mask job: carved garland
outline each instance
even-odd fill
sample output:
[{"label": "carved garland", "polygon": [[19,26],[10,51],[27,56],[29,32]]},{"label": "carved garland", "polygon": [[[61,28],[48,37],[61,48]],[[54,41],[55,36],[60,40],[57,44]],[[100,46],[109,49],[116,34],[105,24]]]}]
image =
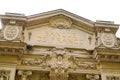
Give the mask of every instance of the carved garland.
[{"label": "carved garland", "polygon": [[95,69],[96,67],[96,65],[94,63],[90,62],[84,62],[77,59],[73,57],[71,57],[72,63],[73,61],[74,68],[80,68],[78,67],[85,69]]},{"label": "carved garland", "polygon": [[46,57],[45,56],[41,58],[31,58],[33,59],[29,58],[23,58],[21,62],[22,65],[28,65],[37,66],[35,65],[40,66],[42,66],[40,67],[45,66],[46,66]]}]

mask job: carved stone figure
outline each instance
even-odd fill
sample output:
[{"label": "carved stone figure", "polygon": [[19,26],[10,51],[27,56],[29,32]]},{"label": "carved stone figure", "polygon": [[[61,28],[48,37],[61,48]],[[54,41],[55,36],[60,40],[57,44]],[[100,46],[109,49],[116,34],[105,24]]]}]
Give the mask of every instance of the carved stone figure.
[{"label": "carved stone figure", "polygon": [[107,33],[103,33],[101,37],[102,41],[103,44],[107,47],[113,47],[115,43],[115,39],[113,35],[114,34]]},{"label": "carved stone figure", "polygon": [[57,58],[54,58],[51,62],[50,60],[49,65],[51,69],[50,77],[51,75],[51,80],[67,80],[68,75],[67,72],[67,71],[69,67],[69,63],[66,61],[64,61],[64,59],[63,55],[59,54],[55,57]]}]

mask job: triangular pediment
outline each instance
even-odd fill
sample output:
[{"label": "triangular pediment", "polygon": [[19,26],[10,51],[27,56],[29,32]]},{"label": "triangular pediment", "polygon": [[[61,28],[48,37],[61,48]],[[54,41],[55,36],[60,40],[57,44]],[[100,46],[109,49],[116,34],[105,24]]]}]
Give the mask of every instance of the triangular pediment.
[{"label": "triangular pediment", "polygon": [[88,23],[89,24],[93,24],[95,22],[92,21],[77,15],[73,13],[67,11],[63,9],[58,9],[56,10],[45,12],[38,14],[28,16],[28,19],[29,21],[38,19],[46,17],[49,17],[62,14],[63,15],[67,16],[74,19],[79,21]]},{"label": "triangular pediment", "polygon": [[63,48],[75,48],[88,49],[90,50],[94,48],[95,46],[95,34],[93,24],[93,22],[82,17],[76,15],[67,11],[59,9],[59,10],[52,11],[44,13],[31,16],[28,16],[27,24],[26,25],[25,37],[25,42],[30,45],[48,46],[58,47]]},{"label": "triangular pediment", "polygon": [[57,9],[59,10],[55,10],[42,13],[28,16],[27,18],[26,25],[28,27],[36,25],[45,23],[49,23],[49,22],[52,17],[61,16],[61,15],[67,17],[71,19],[72,23],[73,24],[79,26],[83,27],[81,28],[89,31],[92,31],[93,33],[94,29],[94,22],[92,21],[77,15],[62,9]]}]

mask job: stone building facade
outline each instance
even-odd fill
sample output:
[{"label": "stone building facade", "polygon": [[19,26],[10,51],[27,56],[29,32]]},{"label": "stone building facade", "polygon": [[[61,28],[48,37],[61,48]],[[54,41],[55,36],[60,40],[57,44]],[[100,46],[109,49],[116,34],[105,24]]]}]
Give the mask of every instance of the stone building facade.
[{"label": "stone building facade", "polygon": [[116,33],[119,27],[120,26],[111,21],[98,21],[94,22],[74,14],[64,10],[60,9],[52,11],[51,11],[39,14],[28,16],[23,15],[25,14],[7,13],[4,15],[0,15],[0,16],[2,23],[2,30],[0,30],[0,80],[120,80],[120,39],[115,36]]}]

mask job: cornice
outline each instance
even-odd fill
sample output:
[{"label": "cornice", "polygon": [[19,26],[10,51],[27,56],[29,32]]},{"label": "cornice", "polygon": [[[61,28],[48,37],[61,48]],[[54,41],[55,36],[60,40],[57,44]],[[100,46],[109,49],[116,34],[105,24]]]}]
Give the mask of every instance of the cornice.
[{"label": "cornice", "polygon": [[10,48],[25,48],[26,46],[26,44],[21,42],[16,42],[4,41],[0,41],[0,47],[3,48],[5,47]]},{"label": "cornice", "polygon": [[[34,23],[32,22],[36,23],[38,20],[38,22],[42,22],[47,21],[48,22],[51,17],[62,15],[72,19],[73,22],[74,20],[74,22],[82,24],[87,26],[87,28],[91,27],[89,28],[94,28],[94,22],[79,16],[69,12],[62,9],[58,9],[58,10],[49,11],[44,13],[34,15],[28,16],[27,15],[26,26],[31,26],[28,24]],[[38,24],[38,23],[37,22],[37,24]]]},{"label": "cornice", "polygon": [[120,55],[120,49],[115,49],[103,48],[97,48],[93,51],[95,51],[99,54],[103,54],[114,55]]},{"label": "cornice", "polygon": [[20,56],[26,53],[26,44],[23,43],[11,42],[0,41],[0,55],[6,55],[7,56],[8,55],[13,56],[17,56],[22,57]]},{"label": "cornice", "polygon": [[113,62],[115,62],[113,63],[117,62],[115,63],[120,62],[120,49],[108,49],[102,48],[99,48],[95,49],[93,53],[95,58],[100,62],[111,62],[109,63]]}]

